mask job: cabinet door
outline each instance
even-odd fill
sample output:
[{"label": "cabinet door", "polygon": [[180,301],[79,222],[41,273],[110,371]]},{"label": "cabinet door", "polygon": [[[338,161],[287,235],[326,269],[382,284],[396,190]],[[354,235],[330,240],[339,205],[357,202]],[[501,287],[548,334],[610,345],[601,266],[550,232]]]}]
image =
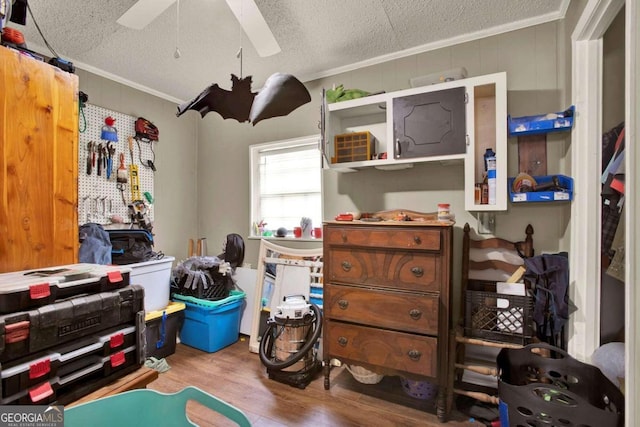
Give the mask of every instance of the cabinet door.
[{"label": "cabinet door", "polygon": [[0,180],[1,184],[0,195],[4,202],[0,215],[0,272],[14,271],[77,263],[78,245],[77,193],[78,145],[78,77],[46,64],[0,46],[0,136]]},{"label": "cabinet door", "polygon": [[456,87],[456,88],[394,98],[393,101],[394,151],[395,158],[412,158],[466,153],[465,87]]}]

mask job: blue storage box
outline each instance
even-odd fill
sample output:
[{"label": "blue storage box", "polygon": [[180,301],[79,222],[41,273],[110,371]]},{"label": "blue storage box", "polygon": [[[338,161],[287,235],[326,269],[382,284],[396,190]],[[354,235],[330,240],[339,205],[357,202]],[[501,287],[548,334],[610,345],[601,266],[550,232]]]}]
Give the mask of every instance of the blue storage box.
[{"label": "blue storage box", "polygon": [[536,191],[519,193],[513,192],[513,183],[516,178],[508,178],[508,184],[510,195],[510,200],[515,203],[520,202],[542,202],[565,201],[571,201],[573,198],[573,179],[570,177],[562,175],[550,175],[546,176],[541,176],[533,177],[536,182],[536,185],[542,185],[552,182],[553,177],[558,177],[559,185],[565,190],[561,191]]},{"label": "blue storage box", "polygon": [[516,136],[538,134],[570,130],[573,126],[575,111],[575,107],[573,105],[563,112],[513,118],[509,114],[508,119],[508,125],[510,136]]},{"label": "blue storage box", "polygon": [[242,310],[244,306],[246,293],[237,291],[231,291],[231,295],[223,300],[213,301],[203,300],[192,297],[183,298],[173,295],[186,305],[184,322],[180,334],[180,341],[184,344],[211,353],[219,350],[234,343],[238,340]]}]

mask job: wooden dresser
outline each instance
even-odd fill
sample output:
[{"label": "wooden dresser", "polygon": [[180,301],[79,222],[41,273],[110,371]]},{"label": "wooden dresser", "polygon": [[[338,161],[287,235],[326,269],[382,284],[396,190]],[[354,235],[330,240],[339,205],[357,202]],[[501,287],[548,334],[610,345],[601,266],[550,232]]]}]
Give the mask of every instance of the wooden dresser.
[{"label": "wooden dresser", "polygon": [[401,376],[415,380],[425,380],[438,384],[437,413],[441,421],[445,421],[449,405],[445,402],[447,382],[450,327],[452,243],[453,226],[430,223],[394,221],[381,223],[351,222],[325,222],[323,235],[324,267],[324,308],[323,339],[325,390],[330,388],[330,360],[337,359],[344,363],[362,366],[379,374]]}]

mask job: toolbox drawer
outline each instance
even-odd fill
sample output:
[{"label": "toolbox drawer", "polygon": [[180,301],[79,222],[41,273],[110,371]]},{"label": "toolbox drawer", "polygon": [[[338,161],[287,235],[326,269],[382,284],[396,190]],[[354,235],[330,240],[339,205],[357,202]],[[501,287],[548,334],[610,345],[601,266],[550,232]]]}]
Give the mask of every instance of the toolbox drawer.
[{"label": "toolbox drawer", "polygon": [[120,266],[112,266],[84,263],[47,268],[4,273],[0,274],[0,313],[12,313],[51,304],[57,300],[83,294],[113,291],[129,285],[131,268]]},{"label": "toolbox drawer", "polygon": [[62,344],[91,335],[118,325],[135,321],[137,313],[144,310],[144,287],[137,285],[132,285],[112,292],[106,292],[90,295],[80,296],[27,311],[2,315],[0,317],[0,364],[16,359]]}]

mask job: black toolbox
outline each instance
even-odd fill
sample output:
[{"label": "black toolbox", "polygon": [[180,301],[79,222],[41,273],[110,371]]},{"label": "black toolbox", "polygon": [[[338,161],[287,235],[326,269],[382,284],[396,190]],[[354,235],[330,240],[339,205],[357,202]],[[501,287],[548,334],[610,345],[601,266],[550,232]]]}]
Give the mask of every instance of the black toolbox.
[{"label": "black toolbox", "polygon": [[0,274],[0,313],[9,313],[25,310],[50,304],[60,299],[71,297],[86,293],[96,293],[116,290],[130,285],[130,274],[132,270],[131,267],[82,263],[55,267],[4,273]]},{"label": "black toolbox", "polygon": [[114,361],[117,365],[119,352],[133,346],[140,346],[144,344],[144,326],[138,318],[137,324],[132,323],[118,326],[87,337],[40,352],[31,355],[2,365],[0,371],[0,399],[7,398],[57,376],[62,376],[66,372],[76,371],[101,361],[106,357],[115,357]]},{"label": "black toolbox", "polygon": [[0,363],[8,362],[62,344],[123,324],[135,322],[137,313],[144,310],[144,288],[139,285],[130,285],[114,291],[78,296],[30,310],[0,315]]}]

